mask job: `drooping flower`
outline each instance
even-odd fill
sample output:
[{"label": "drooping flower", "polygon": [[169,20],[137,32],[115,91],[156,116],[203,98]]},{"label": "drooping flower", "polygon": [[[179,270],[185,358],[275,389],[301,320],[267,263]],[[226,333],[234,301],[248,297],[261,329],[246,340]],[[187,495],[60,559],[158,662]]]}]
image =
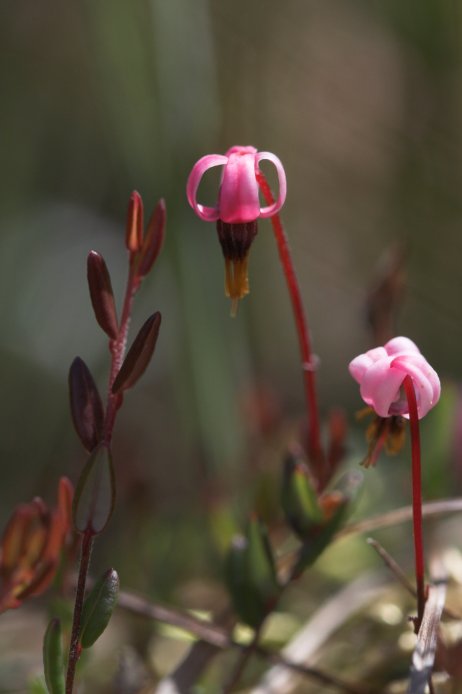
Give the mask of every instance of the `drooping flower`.
[{"label": "drooping flower", "polygon": [[[248,277],[248,255],[251,244],[257,232],[257,221],[259,217],[264,218],[270,217],[278,212],[284,203],[286,195],[286,179],[284,169],[278,157],[268,152],[258,152],[253,146],[234,146],[224,155],[213,154],[204,156],[194,165],[187,183],[187,197],[191,207],[203,221],[216,222],[218,235],[225,259],[225,291],[232,301],[232,312],[235,313],[238,301],[249,292]],[[279,195],[274,203],[265,207],[260,206],[257,176],[261,160],[270,160],[276,168],[279,184]],[[200,182],[206,171],[217,166],[224,166],[217,203],[214,207],[207,207],[197,202],[197,194]]]},{"label": "drooping flower", "polygon": [[352,360],[349,366],[350,373],[360,386],[361,397],[380,417],[401,416],[409,419],[408,400],[402,390],[402,385],[406,376],[411,377],[415,390],[419,420],[425,416],[431,408],[435,406],[440,396],[440,381],[438,375],[425,359],[414,342],[405,337],[396,337],[387,342],[383,347],[374,348]]},{"label": "drooping flower", "polygon": [[6,526],[0,545],[0,612],[20,606],[25,599],[43,593],[50,585],[55,575],[63,546],[71,526],[71,508],[73,489],[69,480],[63,476],[60,481],[58,491],[58,507],[52,510],[38,497],[29,503],[20,505],[15,509]]}]

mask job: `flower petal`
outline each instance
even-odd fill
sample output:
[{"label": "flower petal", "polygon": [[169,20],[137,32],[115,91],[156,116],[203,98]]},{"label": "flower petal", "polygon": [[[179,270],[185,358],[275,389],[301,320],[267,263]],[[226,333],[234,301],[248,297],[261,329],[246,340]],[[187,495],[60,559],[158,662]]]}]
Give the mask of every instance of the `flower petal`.
[{"label": "flower petal", "polygon": [[285,202],[287,191],[287,185],[284,167],[278,157],[269,152],[260,152],[255,159],[255,165],[257,169],[260,161],[264,160],[268,160],[272,162],[276,168],[278,177],[279,187],[279,194],[277,200],[271,205],[260,209],[259,214],[262,218],[267,218],[272,216],[279,211]]},{"label": "flower petal", "polygon": [[260,206],[258,194],[258,186],[255,173],[255,154],[240,150],[248,148],[240,148],[235,152],[231,152],[224,170],[219,196],[219,218],[228,224],[253,222],[260,216]]},{"label": "flower petal", "polygon": [[199,185],[204,173],[209,169],[213,167],[227,164],[228,158],[221,155],[212,154],[202,157],[194,166],[188,178],[186,190],[189,203],[199,217],[205,221],[216,221],[220,216],[218,207],[211,208],[198,203],[196,198]]},{"label": "flower petal", "polygon": [[[391,368],[400,371],[411,377],[414,385],[416,396],[419,419],[425,416],[432,407],[438,402],[440,394],[440,383],[439,378],[436,373],[421,354],[417,355],[401,355],[392,360]],[[407,411],[403,416],[409,417]]]},{"label": "flower petal", "polygon": [[384,346],[385,351],[389,356],[393,355],[397,355],[399,353],[413,353],[420,354],[420,351],[415,343],[407,337],[400,336],[392,339],[387,342]]},{"label": "flower petal", "polygon": [[381,359],[387,358],[387,354],[383,347],[378,347],[358,356],[350,362],[349,367],[350,374],[359,384],[363,378],[366,371],[376,362]]},{"label": "flower petal", "polygon": [[390,409],[393,403],[399,399],[399,390],[405,376],[402,372],[390,368],[391,358],[386,358],[375,362],[364,374],[360,386],[361,396],[366,403],[372,406],[378,415],[382,417],[386,417],[390,416]]}]

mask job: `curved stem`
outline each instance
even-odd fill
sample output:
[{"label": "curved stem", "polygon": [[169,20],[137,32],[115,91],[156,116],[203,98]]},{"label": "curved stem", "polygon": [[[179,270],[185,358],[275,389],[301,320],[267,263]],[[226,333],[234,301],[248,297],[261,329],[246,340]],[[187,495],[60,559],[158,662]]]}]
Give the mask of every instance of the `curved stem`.
[{"label": "curved stem", "polygon": [[412,454],[412,493],[413,527],[415,558],[415,568],[417,595],[417,620],[415,624],[415,631],[418,632],[422,621],[425,604],[424,551],[423,546],[422,515],[421,466],[421,454],[419,424],[416,396],[413,381],[408,374],[403,381],[403,385],[408,403],[409,408]]},{"label": "curved stem", "polygon": [[[316,391],[315,362],[312,351],[309,331],[298,281],[290,251],[289,244],[279,214],[271,216],[271,221],[292,305],[298,337],[302,363],[304,386],[308,415],[309,456],[316,469],[316,475],[321,488],[326,484],[325,462],[321,443],[319,414]],[[259,186],[268,205],[274,204],[274,199],[270,187],[263,173],[259,170],[256,175]]]},{"label": "curved stem", "polygon": [[86,580],[89,566],[93,542],[93,534],[87,531],[83,537],[81,551],[80,563],[78,580],[76,592],[71,635],[66,680],[66,694],[72,694],[76,667],[78,661],[81,653],[80,636],[81,619],[84,600]]}]

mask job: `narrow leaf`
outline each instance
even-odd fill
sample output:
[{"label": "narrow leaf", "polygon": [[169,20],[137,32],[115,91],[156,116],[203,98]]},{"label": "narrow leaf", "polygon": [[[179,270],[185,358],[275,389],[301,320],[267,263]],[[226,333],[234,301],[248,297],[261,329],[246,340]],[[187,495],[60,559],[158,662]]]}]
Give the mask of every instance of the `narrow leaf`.
[{"label": "narrow leaf", "polygon": [[45,681],[50,694],[64,694],[65,690],[65,683],[63,657],[62,648],[61,625],[59,619],[52,619],[49,624],[45,633],[43,644],[43,657]]},{"label": "narrow leaf", "polygon": [[104,260],[100,254],[92,250],[87,257],[87,276],[91,300],[97,322],[107,335],[112,339],[116,339],[118,334],[118,326],[117,317],[113,293],[110,276]]},{"label": "narrow leaf", "polygon": [[101,440],[103,430],[104,414],[102,402],[97,387],[89,369],[81,358],[76,357],[71,365],[69,373],[69,385],[71,414],[75,430],[86,450],[91,452]]},{"label": "narrow leaf", "polygon": [[256,629],[275,604],[280,594],[280,587],[277,580],[274,560],[264,526],[255,518],[251,518],[245,537],[239,536],[234,539],[228,555],[225,567],[226,580],[233,603],[235,611],[244,622]]},{"label": "narrow leaf", "polygon": [[129,251],[136,252],[140,250],[143,240],[143,205],[141,197],[137,191],[133,191],[130,198],[128,207],[126,233],[126,246]]},{"label": "narrow leaf", "polygon": [[73,502],[73,519],[75,527],[80,533],[89,532],[97,535],[104,529],[112,514],[115,498],[115,481],[111,454],[109,449],[104,445],[100,445],[93,452],[87,462],[78,481]]},{"label": "narrow leaf", "polygon": [[85,601],[82,614],[81,641],[82,648],[90,648],[104,631],[108,624],[118,599],[119,589],[119,578],[117,572],[113,569],[109,569],[103,575],[95,584]]},{"label": "narrow leaf", "polygon": [[299,551],[298,559],[292,571],[292,578],[300,576],[307,568],[313,564],[330,543],[335,535],[344,523],[352,509],[353,502],[356,498],[364,476],[359,472],[352,472],[344,475],[340,480],[335,491],[326,493],[320,498],[319,503],[324,515],[323,521],[317,525],[311,528]]},{"label": "narrow leaf", "polygon": [[138,275],[142,277],[146,276],[150,271],[160,252],[165,238],[166,218],[166,207],[165,202],[162,198],[155,207],[147,226],[146,232],[141,250],[140,261],[138,268]]},{"label": "narrow leaf", "polygon": [[320,523],[324,517],[318,502],[317,494],[310,481],[307,467],[290,452],[285,461],[282,488],[282,506],[288,523],[297,536],[304,539],[312,528]]},{"label": "narrow leaf", "polygon": [[140,330],[129,350],[118,374],[113,384],[112,391],[115,394],[128,389],[134,385],[142,375],[147,367],[153,355],[157,341],[161,322],[161,314],[156,312],[148,318]]}]

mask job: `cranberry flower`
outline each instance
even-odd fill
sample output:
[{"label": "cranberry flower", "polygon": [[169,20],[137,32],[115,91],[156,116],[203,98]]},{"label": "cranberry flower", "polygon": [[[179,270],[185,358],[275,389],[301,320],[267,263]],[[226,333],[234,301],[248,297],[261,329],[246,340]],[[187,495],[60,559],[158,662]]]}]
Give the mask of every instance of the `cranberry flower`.
[{"label": "cranberry flower", "polygon": [[[274,154],[267,152],[259,152],[252,146],[234,146],[224,155],[213,154],[202,157],[193,168],[187,182],[187,197],[191,206],[199,217],[205,221],[216,222],[219,239],[225,259],[225,292],[233,301],[232,313],[236,313],[237,301],[248,293],[248,255],[251,244],[257,232],[257,218],[268,218],[277,213],[284,203],[286,195],[286,179],[284,169],[281,162]],[[260,206],[258,181],[259,163],[263,160],[270,160],[276,168],[279,184],[279,196],[273,203],[265,207]],[[208,169],[223,165],[223,171],[217,203],[214,207],[204,206],[197,201],[197,192],[203,176]]]},{"label": "cranberry flower", "polygon": [[407,397],[402,389],[404,379],[409,376],[413,383],[416,396],[418,415],[419,419],[425,416],[430,409],[436,405],[440,396],[440,380],[434,369],[430,366],[417,347],[411,340],[405,337],[396,337],[389,341],[382,347],[374,348],[352,360],[349,366],[350,373],[360,385],[361,396],[366,403],[373,408],[380,417],[401,416],[409,419],[409,409]]},{"label": "cranberry flower", "polygon": [[424,553],[422,523],[421,456],[419,421],[438,402],[440,395],[440,383],[438,375],[425,359],[415,344],[407,337],[396,337],[387,342],[383,347],[378,347],[356,357],[349,365],[350,373],[360,385],[361,396],[366,403],[374,409],[378,416],[369,435],[371,445],[365,465],[374,464],[380,450],[387,438],[392,440],[387,449],[395,453],[397,449],[395,438],[402,442],[402,436],[394,430],[403,417],[410,420],[412,455],[412,486],[413,530],[417,602],[417,617],[413,620],[415,633],[418,633],[422,622],[426,598]]}]

